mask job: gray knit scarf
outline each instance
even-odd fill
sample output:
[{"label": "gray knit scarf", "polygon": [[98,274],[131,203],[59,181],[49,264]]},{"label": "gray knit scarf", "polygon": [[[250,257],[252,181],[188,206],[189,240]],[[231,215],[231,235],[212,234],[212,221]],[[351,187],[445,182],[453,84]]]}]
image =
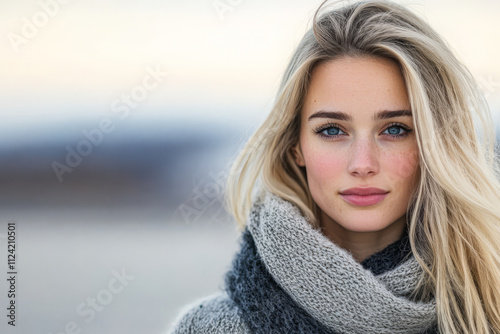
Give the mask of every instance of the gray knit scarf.
[{"label": "gray knit scarf", "polygon": [[226,290],[238,307],[240,315],[253,333],[322,333],[326,334],[393,333],[437,333],[435,303],[414,302],[407,298],[416,285],[421,269],[408,248],[408,244],[401,240],[360,263],[356,262],[350,253],[334,244],[310,225],[295,206],[273,194],[267,193],[263,199],[254,204],[242,240],[241,250],[233,262],[233,266],[226,276]]}]

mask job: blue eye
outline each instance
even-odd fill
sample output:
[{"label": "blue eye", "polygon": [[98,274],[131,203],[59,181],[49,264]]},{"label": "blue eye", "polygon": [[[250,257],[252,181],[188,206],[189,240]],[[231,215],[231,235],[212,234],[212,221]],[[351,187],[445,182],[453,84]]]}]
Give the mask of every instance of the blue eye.
[{"label": "blue eye", "polygon": [[320,136],[326,138],[334,138],[338,137],[342,134],[341,133],[345,134],[340,128],[332,124],[327,124],[325,125],[320,127],[315,130],[316,133]]},{"label": "blue eye", "polygon": [[325,132],[326,130],[326,134],[336,136],[337,134],[338,136],[341,131],[339,128],[335,127],[330,127],[326,129],[321,132]]},{"label": "blue eye", "polygon": [[384,134],[387,130],[387,134],[393,138],[395,138],[406,137],[412,130],[408,128],[401,125],[390,125],[384,132]]},{"label": "blue eye", "polygon": [[399,130],[403,129],[399,127],[392,126],[387,129],[391,135],[395,135],[399,134]]}]

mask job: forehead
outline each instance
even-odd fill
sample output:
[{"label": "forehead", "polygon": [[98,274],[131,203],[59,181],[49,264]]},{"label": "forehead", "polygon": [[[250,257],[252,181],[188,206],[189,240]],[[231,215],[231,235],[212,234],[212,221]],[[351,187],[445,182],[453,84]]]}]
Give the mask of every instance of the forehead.
[{"label": "forehead", "polygon": [[309,85],[304,104],[303,113],[305,117],[321,109],[330,110],[338,110],[350,114],[355,118],[359,114],[373,113],[383,110],[410,109],[404,78],[398,65],[392,59],[376,57],[345,57],[318,64],[313,68]]}]

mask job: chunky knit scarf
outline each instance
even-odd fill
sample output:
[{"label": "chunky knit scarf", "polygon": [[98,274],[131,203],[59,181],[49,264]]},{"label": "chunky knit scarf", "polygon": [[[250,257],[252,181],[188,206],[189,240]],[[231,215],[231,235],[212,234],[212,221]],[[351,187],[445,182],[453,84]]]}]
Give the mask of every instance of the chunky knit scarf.
[{"label": "chunky knit scarf", "polygon": [[406,298],[414,289],[421,269],[412,255],[407,236],[367,259],[361,263],[357,263],[349,252],[337,246],[310,225],[295,206],[273,194],[267,193],[265,197],[253,206],[248,223],[241,240],[241,249],[234,260],[232,268],[226,275],[226,289],[230,297],[237,305],[241,316],[252,333],[322,333],[327,334],[392,333],[437,333],[435,303],[414,302]]}]

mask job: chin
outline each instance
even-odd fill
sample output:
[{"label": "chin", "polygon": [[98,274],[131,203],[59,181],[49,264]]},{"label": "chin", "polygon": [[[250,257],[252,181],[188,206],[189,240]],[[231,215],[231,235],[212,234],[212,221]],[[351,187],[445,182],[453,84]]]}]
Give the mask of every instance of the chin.
[{"label": "chin", "polygon": [[331,219],[337,224],[341,226],[344,230],[355,232],[375,232],[382,231],[386,229],[392,225],[392,223],[389,223],[386,219],[382,219],[382,217],[374,217],[373,213],[366,212],[366,214],[359,214],[357,215],[353,213],[350,214],[348,219],[338,219],[340,220]]},{"label": "chin", "polygon": [[363,224],[359,224],[357,221],[356,223],[350,224],[340,224],[343,228],[352,232],[376,232],[381,231],[387,228],[389,226],[388,225],[373,223]]}]

